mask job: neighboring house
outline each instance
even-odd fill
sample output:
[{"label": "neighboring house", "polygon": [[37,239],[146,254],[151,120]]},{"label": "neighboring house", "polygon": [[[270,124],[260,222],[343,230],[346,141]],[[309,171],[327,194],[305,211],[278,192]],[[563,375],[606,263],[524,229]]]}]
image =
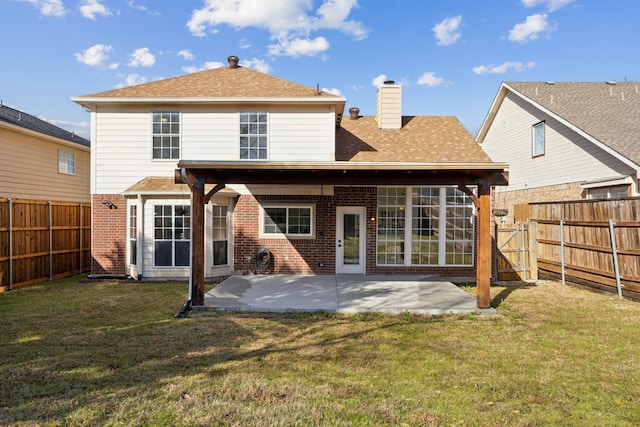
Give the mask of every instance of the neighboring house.
[{"label": "neighboring house", "polygon": [[508,163],[510,171],[508,187],[499,188],[494,195],[496,208],[509,208],[508,219],[512,218],[514,205],[532,202],[629,197],[638,195],[638,184],[640,165],[640,84],[630,82],[503,82],[476,139],[493,160]]},{"label": "neighboring house", "polygon": [[[484,285],[479,306],[488,306],[490,231],[489,202],[491,185],[504,185],[506,164],[493,163],[454,117],[414,117],[401,115],[401,87],[390,82],[379,88],[377,117],[360,117],[354,108],[346,118],[342,117],[346,99],[239,66],[237,57],[228,57],[230,66],[80,97],[73,100],[91,111],[92,126],[93,274],[124,274],[143,279],[187,278],[190,274],[199,294],[194,296],[194,304],[202,303],[203,279],[262,269],[278,273],[318,274],[435,273],[448,277],[478,278]],[[268,258],[255,260],[260,248],[268,248]]]},{"label": "neighboring house", "polygon": [[88,204],[91,200],[89,186],[90,156],[90,144],[88,140],[21,111],[0,104],[0,188],[0,197],[41,200],[83,202]]}]

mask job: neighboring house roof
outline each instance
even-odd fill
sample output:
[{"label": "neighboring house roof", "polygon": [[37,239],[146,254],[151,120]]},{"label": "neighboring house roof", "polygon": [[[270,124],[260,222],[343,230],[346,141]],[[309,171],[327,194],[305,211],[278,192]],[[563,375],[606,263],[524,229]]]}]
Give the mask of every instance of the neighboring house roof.
[{"label": "neighboring house roof", "polygon": [[388,130],[380,129],[374,117],[367,116],[356,119],[342,118],[341,127],[336,132],[336,160],[356,162],[388,162],[471,163],[492,162],[488,155],[484,152],[458,120],[452,116],[403,116],[402,121],[402,128],[397,130]]},{"label": "neighboring house roof", "polygon": [[501,87],[476,139],[481,143],[507,91],[511,92],[545,112],[557,118],[566,125],[583,134],[594,142],[602,144],[640,166],[640,83],[630,82],[504,82]]},{"label": "neighboring house roof", "polygon": [[88,147],[90,147],[90,141],[73,133],[63,129],[29,114],[7,106],[0,104],[0,122],[16,126],[32,131]]}]

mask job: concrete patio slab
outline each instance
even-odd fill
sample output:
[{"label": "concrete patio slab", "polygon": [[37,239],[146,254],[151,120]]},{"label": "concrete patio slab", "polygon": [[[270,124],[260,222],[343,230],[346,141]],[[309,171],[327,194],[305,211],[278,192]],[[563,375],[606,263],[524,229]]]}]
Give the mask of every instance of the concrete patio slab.
[{"label": "concrete patio slab", "polygon": [[375,312],[388,313],[400,313],[405,312],[436,315],[458,313],[471,313],[496,314],[494,309],[478,309],[476,298],[451,283],[437,276],[427,275],[417,276],[371,275],[247,275],[229,277],[205,294],[204,306],[193,306],[198,310],[273,312],[305,312],[320,311],[341,313]]}]

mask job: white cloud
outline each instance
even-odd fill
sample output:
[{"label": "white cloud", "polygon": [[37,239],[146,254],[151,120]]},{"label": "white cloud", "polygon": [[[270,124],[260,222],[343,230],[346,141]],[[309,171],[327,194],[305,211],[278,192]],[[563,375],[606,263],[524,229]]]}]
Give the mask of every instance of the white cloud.
[{"label": "white cloud", "polygon": [[426,72],[418,79],[417,84],[432,87],[434,87],[442,85],[445,81],[443,78],[437,77],[436,76],[434,72]]},{"label": "white cloud", "polygon": [[193,66],[182,67],[182,70],[186,73],[191,73],[212,69],[221,68],[227,65],[227,64],[217,61],[209,61],[204,63],[201,67],[197,67]]},{"label": "white cloud", "polygon": [[27,2],[32,4],[39,10],[42,15],[49,16],[63,16],[66,14],[66,10],[62,1],[63,0],[19,0],[17,1]]},{"label": "white cloud", "polygon": [[271,69],[268,63],[262,60],[255,58],[245,60],[241,60],[238,64],[244,67],[251,68],[264,73],[270,73]]},{"label": "white cloud", "polygon": [[130,61],[127,65],[134,67],[144,66],[149,67],[155,65],[155,56],[149,52],[149,48],[139,48],[134,51],[130,56]]},{"label": "white cloud", "polygon": [[[121,88],[123,87],[136,85],[148,82],[147,78],[138,74],[129,74],[125,76],[124,75],[125,81],[125,83],[123,83],[115,85],[116,88]],[[121,74],[120,77],[124,77]]]},{"label": "white cloud", "polygon": [[455,43],[461,37],[461,33],[459,29],[462,23],[462,18],[459,14],[458,16],[447,18],[435,25],[432,29],[437,40],[437,44],[443,46],[447,46]]},{"label": "white cloud", "polygon": [[347,19],[353,8],[357,7],[357,0],[324,0],[318,9],[314,11],[312,0],[280,0],[276,2],[267,2],[263,0],[204,0],[203,8],[194,10],[186,26],[193,35],[201,37],[216,31],[217,26],[228,25],[236,29],[253,27],[268,30],[272,40],[277,40],[276,44],[269,46],[275,55],[308,56],[314,55],[328,47],[329,44],[325,37],[310,38],[310,34],[315,31],[326,30],[335,30],[350,35],[359,40],[365,38],[368,32],[361,22]]},{"label": "white cloud", "polygon": [[132,0],[127,0],[127,5],[132,8],[140,11],[145,12],[151,15],[155,15],[156,16],[161,14],[158,12],[152,12],[145,6],[141,4],[137,4]]},{"label": "white cloud", "polygon": [[322,88],[322,92],[325,92],[340,96],[342,96],[342,94],[340,90],[336,88]]},{"label": "white cloud", "polygon": [[110,16],[113,13],[110,11],[102,4],[97,0],[83,0],[78,8],[83,16],[89,19],[94,20],[96,19],[96,15]]},{"label": "white cloud", "polygon": [[525,7],[530,8],[535,7],[539,5],[545,5],[549,11],[554,11],[559,9],[569,4],[574,2],[576,0],[521,0],[521,4]]},{"label": "white cloud", "polygon": [[329,42],[323,37],[318,37],[312,40],[308,39],[280,39],[277,44],[268,45],[270,55],[279,56],[290,56],[294,57],[307,56],[314,56],[329,49]]},{"label": "white cloud", "polygon": [[248,39],[244,39],[244,38],[239,41],[239,48],[244,50],[249,48],[253,45],[251,43]]},{"label": "white cloud", "polygon": [[85,50],[81,53],[75,53],[75,56],[78,61],[87,65],[94,66],[102,66],[104,62],[109,58],[109,54],[112,50],[112,46],[108,45],[101,44],[97,44]]},{"label": "white cloud", "polygon": [[516,24],[512,30],[509,33],[508,39],[514,42],[525,43],[538,39],[541,33],[554,31],[555,29],[548,22],[548,14],[535,14],[527,17],[523,23]]},{"label": "white cloud", "polygon": [[382,86],[387,79],[387,76],[384,74],[380,74],[372,80],[372,84],[375,88],[376,87]]},{"label": "white cloud", "polygon": [[511,69],[518,72],[524,71],[526,69],[535,67],[535,62],[530,61],[526,63],[518,62],[511,62],[506,62],[500,65],[482,65],[474,67],[473,70],[474,73],[479,75],[488,74],[504,74]]},{"label": "white cloud", "polygon": [[181,57],[186,60],[194,60],[195,58],[192,52],[188,49],[184,49],[184,50],[179,51],[177,55]]}]

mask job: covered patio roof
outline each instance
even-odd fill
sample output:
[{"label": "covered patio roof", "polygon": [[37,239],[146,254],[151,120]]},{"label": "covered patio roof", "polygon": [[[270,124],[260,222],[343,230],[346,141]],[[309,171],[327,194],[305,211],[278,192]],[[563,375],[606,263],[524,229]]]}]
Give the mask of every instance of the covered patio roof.
[{"label": "covered patio roof", "polygon": [[[209,161],[205,160],[181,160],[175,172],[175,183],[180,184],[186,183],[192,191],[192,238],[190,298],[183,309],[191,304],[200,306],[204,304],[204,207],[215,193],[223,189],[226,184],[310,184],[375,186],[380,185],[455,185],[471,197],[476,207],[478,220],[478,252],[476,269],[478,309],[490,308],[491,242],[490,200],[491,186],[508,184],[508,165],[503,163],[485,162],[470,163],[386,162],[356,162],[352,161],[314,162]],[[205,194],[205,184],[216,184],[214,188]],[[477,186],[477,196],[467,186]]]}]

